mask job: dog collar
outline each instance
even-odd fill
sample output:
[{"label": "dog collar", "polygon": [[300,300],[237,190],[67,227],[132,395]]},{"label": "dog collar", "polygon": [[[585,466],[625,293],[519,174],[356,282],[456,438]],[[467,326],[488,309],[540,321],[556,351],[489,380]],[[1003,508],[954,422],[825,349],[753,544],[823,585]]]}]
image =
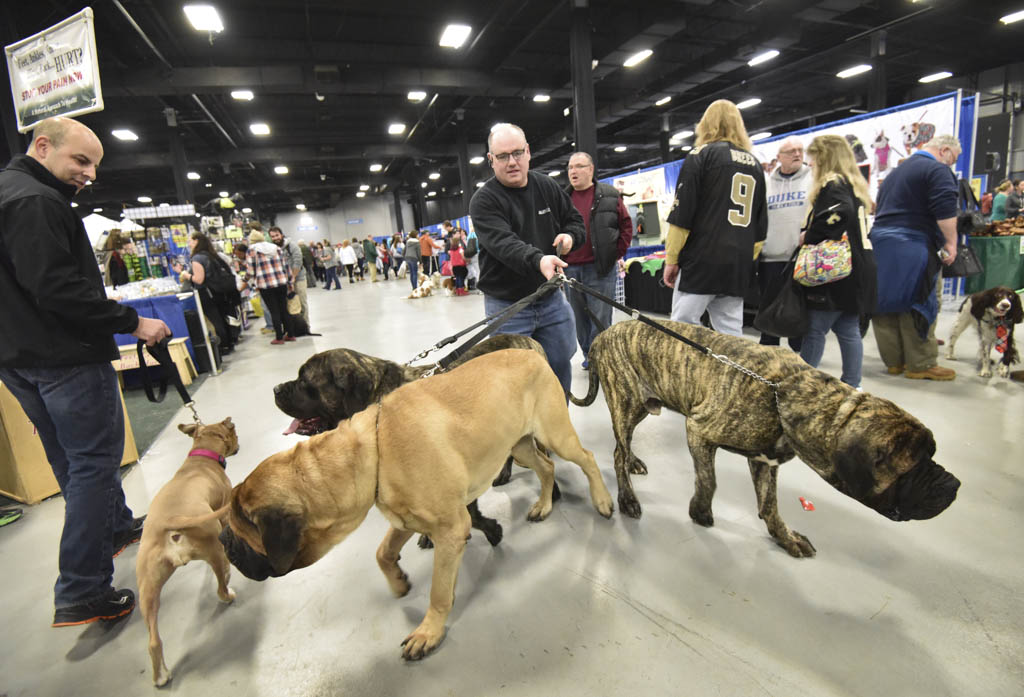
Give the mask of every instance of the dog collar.
[{"label": "dog collar", "polygon": [[191,450],[188,454],[188,456],[197,456],[206,457],[217,461],[222,467],[226,468],[226,458],[222,455],[212,450],[200,448],[196,448]]}]

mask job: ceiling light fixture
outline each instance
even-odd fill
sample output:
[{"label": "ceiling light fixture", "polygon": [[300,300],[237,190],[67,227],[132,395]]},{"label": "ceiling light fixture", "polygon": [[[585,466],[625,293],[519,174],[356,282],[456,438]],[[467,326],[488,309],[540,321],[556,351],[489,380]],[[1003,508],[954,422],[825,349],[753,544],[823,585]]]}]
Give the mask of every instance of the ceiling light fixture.
[{"label": "ceiling light fixture", "polygon": [[550,95],[541,93],[534,95],[533,100],[534,102],[543,103],[550,101]]},{"label": "ceiling light fixture", "polygon": [[94,208],[93,211],[94,213],[98,213],[102,212],[103,209],[101,208]]},{"label": "ceiling light fixture", "polygon": [[219,193],[219,197],[221,198],[225,198],[229,196],[229,192],[227,191],[220,191]]},{"label": "ceiling light fixture", "polygon": [[268,124],[264,123],[252,123],[248,126],[252,134],[261,136],[270,135],[270,128]]},{"label": "ceiling light fixture", "polygon": [[766,132],[761,132],[753,134],[750,137],[752,142],[755,142],[766,139],[772,136],[772,133],[765,131]]},{"label": "ceiling light fixture", "polygon": [[653,51],[649,49],[645,49],[633,55],[624,61],[623,66],[628,68],[633,67],[644,61],[652,55]]},{"label": "ceiling light fixture", "polygon": [[368,191],[370,187],[368,186],[370,185],[362,184],[359,186],[359,190],[363,192]]},{"label": "ceiling light fixture", "polygon": [[935,73],[921,77],[919,80],[920,83],[928,83],[937,81],[952,77],[953,73],[946,71],[942,71]]},{"label": "ceiling light fixture", "polygon": [[434,181],[438,180],[441,176],[439,172],[432,172],[428,175],[428,179]]},{"label": "ceiling light fixture", "polygon": [[427,95],[425,91],[417,91],[408,91],[407,97],[409,101],[416,102],[422,101]]},{"label": "ceiling light fixture", "polygon": [[553,177],[557,177],[561,175],[561,171],[559,170],[556,170],[549,172],[549,176]]},{"label": "ceiling light fixture", "polygon": [[77,203],[72,201],[70,205],[71,205],[72,208],[74,208],[78,207],[78,205]]},{"label": "ceiling light fixture", "polygon": [[377,163],[372,163],[369,167],[369,171],[372,172],[379,172],[381,171],[383,167],[381,164]]},{"label": "ceiling light fixture", "polygon": [[284,175],[289,173],[289,168],[284,165],[278,165],[274,167],[274,172],[279,175]]},{"label": "ceiling light fixture", "polygon": [[742,110],[748,108],[755,106],[761,103],[762,100],[759,98],[753,97],[742,101],[736,104],[737,108]]},{"label": "ceiling light fixture", "polygon": [[162,202],[158,204],[160,208],[161,207],[169,207],[170,205],[170,204],[166,202]]},{"label": "ceiling light fixture", "polygon": [[298,203],[300,204],[296,204],[296,209],[301,211],[305,211],[306,209],[306,205],[302,203]]},{"label": "ceiling light fixture", "polygon": [[692,146],[688,145],[686,145],[679,148],[684,152],[688,152],[692,150]]},{"label": "ceiling light fixture", "polygon": [[219,32],[223,31],[223,23],[216,8],[211,5],[185,5],[183,9],[189,21],[196,30],[200,31]]},{"label": "ceiling light fixture", "polygon": [[116,129],[111,132],[113,136],[123,141],[138,141],[138,136],[134,132],[128,129]]},{"label": "ceiling light fixture", "polygon": [[476,188],[480,188],[484,186],[484,182],[477,182],[475,185]]},{"label": "ceiling light fixture", "polygon": [[480,156],[475,156],[469,160],[470,164],[477,165],[483,163],[484,159],[484,157]]},{"label": "ceiling light fixture", "polygon": [[356,197],[359,198],[364,198],[366,195],[365,191],[359,191],[356,193]]},{"label": "ceiling light fixture", "polygon": [[141,203],[150,203],[152,202],[152,198],[144,195],[142,196],[137,197],[137,201]]},{"label": "ceiling light fixture", "polygon": [[243,214],[244,213],[247,214],[252,212],[252,210],[250,207],[246,207],[242,209]]},{"label": "ceiling light fixture", "polygon": [[440,46],[456,49],[460,48],[468,38],[472,31],[472,27],[468,25],[458,24],[449,24],[444,30],[439,41]]},{"label": "ceiling light fixture", "polygon": [[614,146],[614,151],[619,153],[624,152],[627,150],[627,146],[616,146],[615,148]]},{"label": "ceiling light fixture", "polygon": [[694,132],[691,130],[683,130],[678,132],[677,132],[671,136],[670,140],[674,141],[678,141],[693,136]]},{"label": "ceiling light fixture", "polygon": [[325,101],[325,96],[316,91],[314,93],[315,100],[318,102],[322,102]]},{"label": "ceiling light fixture", "polygon": [[404,133],[406,128],[406,124],[402,123],[391,123],[388,127],[388,133],[394,135],[398,135]]},{"label": "ceiling light fixture", "polygon": [[251,101],[254,97],[254,93],[250,90],[233,90],[230,94],[233,99],[241,101]]},{"label": "ceiling light fixture", "polygon": [[425,188],[429,185],[428,184],[427,182],[421,182],[421,188]]},{"label": "ceiling light fixture", "polygon": [[861,64],[843,70],[837,73],[837,77],[844,79],[858,75],[872,70],[872,66],[867,64]]},{"label": "ceiling light fixture", "polygon": [[191,171],[187,173],[187,179],[195,181],[196,180],[200,180],[202,176],[198,173],[193,171]]},{"label": "ceiling light fixture", "polygon": [[662,106],[668,103],[672,100],[672,96],[665,96],[655,102],[655,106]]},{"label": "ceiling light fixture", "polygon": [[437,192],[432,190],[432,191],[427,192],[427,196],[429,197],[433,197],[437,195]]},{"label": "ceiling light fixture", "polygon": [[563,115],[564,117],[568,117],[570,113],[570,107],[565,107],[563,110]]},{"label": "ceiling light fixture", "polygon": [[755,56],[748,61],[748,66],[755,66],[768,61],[780,55],[780,51],[772,49],[764,52]]},{"label": "ceiling light fixture", "polygon": [[1011,24],[1024,19],[1024,9],[1004,16],[1000,18],[1000,22],[1004,24]]}]

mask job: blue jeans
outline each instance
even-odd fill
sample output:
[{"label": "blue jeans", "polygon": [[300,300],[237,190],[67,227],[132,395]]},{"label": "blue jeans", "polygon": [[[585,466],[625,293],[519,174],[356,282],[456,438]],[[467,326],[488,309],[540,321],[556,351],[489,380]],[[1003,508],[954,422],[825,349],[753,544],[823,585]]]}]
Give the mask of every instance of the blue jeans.
[{"label": "blue jeans", "polygon": [[835,334],[839,342],[842,362],[842,370],[841,381],[857,389],[860,385],[862,373],[863,349],[858,315],[854,313],[846,313],[839,311],[825,311],[808,309],[809,328],[803,339],[800,355],[805,362],[816,368],[819,364],[824,350],[826,335],[830,329]]},{"label": "blue jeans", "polygon": [[36,428],[51,467],[65,499],[65,516],[59,551],[59,576],[55,586],[55,607],[59,609],[95,599],[110,590],[113,573],[113,538],[131,528],[132,512],[126,505],[119,472],[124,446],[124,422],[116,374],[109,362],[66,367],[42,368],[0,368],[0,378],[17,399]]},{"label": "blue jeans", "polygon": [[[583,352],[585,360],[595,338],[600,331],[610,326],[612,321],[612,306],[594,297],[568,287],[566,293],[575,318],[577,340]],[[614,299],[617,270],[614,266],[611,271],[603,276],[598,275],[596,264],[589,264],[571,265],[563,270],[566,277],[574,279],[607,297]],[[602,326],[596,325],[585,309],[589,308]]]},{"label": "blue jeans", "polygon": [[337,271],[337,266],[332,265],[325,267],[325,277],[326,279],[324,287],[326,290],[330,290],[332,283],[335,285],[335,289],[341,289],[340,281],[338,280]]},{"label": "blue jeans", "polygon": [[[551,295],[528,306],[515,315],[499,328],[498,332],[530,336],[540,343],[546,352],[548,362],[568,396],[571,385],[571,367],[570,360],[576,349],[575,324],[572,312],[564,293],[555,290]],[[504,310],[515,303],[485,295],[484,302],[485,315],[491,316]]]},{"label": "blue jeans", "polygon": [[406,265],[408,269],[408,276],[414,291],[418,287],[418,268],[417,263],[409,259],[406,259]]}]

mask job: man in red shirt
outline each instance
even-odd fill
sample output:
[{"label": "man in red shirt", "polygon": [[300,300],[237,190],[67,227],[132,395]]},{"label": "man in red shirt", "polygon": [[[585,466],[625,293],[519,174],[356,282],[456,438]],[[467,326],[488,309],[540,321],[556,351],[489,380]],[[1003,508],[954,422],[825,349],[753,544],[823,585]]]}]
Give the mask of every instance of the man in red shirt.
[{"label": "man in red shirt", "polygon": [[[583,217],[587,235],[585,244],[566,255],[565,260],[569,265],[564,271],[566,277],[575,279],[607,297],[614,297],[618,260],[623,257],[630,244],[633,233],[632,222],[619,191],[609,185],[594,181],[595,169],[592,157],[584,152],[576,152],[569,158],[568,171],[571,187],[567,190],[574,206]],[[593,340],[600,331],[612,323],[612,307],[606,303],[576,290],[568,289],[569,301],[575,315],[577,339],[584,355],[583,368],[588,369],[587,355]],[[587,307],[601,325],[596,325],[588,313]]]}]

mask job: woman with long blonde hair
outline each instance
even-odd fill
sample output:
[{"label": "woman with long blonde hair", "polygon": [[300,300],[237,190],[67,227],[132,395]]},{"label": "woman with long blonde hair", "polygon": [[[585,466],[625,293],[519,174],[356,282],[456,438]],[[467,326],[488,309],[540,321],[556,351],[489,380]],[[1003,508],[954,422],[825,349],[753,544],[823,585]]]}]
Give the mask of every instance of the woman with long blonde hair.
[{"label": "woman with long blonde hair", "polygon": [[872,206],[866,182],[857,166],[854,154],[845,138],[833,134],[815,137],[806,152],[812,167],[812,183],[808,194],[809,210],[805,226],[803,245],[817,244],[827,240],[840,241],[845,235],[850,245],[852,266],[850,275],[837,281],[806,289],[809,328],[803,339],[800,356],[813,367],[817,367],[822,357],[827,333],[831,330],[838,338],[842,359],[842,381],[854,388],[860,389],[863,358],[863,350],[860,326],[862,316],[870,315],[874,308],[876,296],[876,271],[871,249],[864,247],[867,231],[867,212]]}]

